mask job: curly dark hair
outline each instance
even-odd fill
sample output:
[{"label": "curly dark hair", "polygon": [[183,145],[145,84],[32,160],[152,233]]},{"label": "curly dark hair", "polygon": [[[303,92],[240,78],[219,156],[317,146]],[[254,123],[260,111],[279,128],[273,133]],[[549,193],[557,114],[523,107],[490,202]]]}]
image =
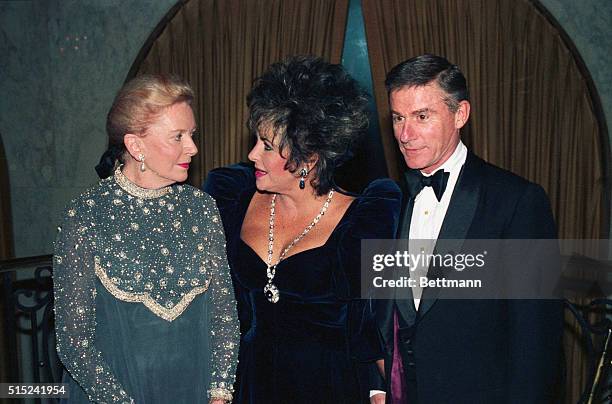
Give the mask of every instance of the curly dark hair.
[{"label": "curly dark hair", "polygon": [[[311,171],[313,175],[310,182],[318,196],[334,188],[334,171],[351,157],[351,149],[368,127],[367,105],[367,95],[340,64],[331,64],[318,57],[306,56],[293,56],[281,62],[272,64],[264,74],[256,79],[247,99],[249,110],[248,129],[255,135],[266,127],[272,130],[274,137],[280,136],[279,151],[282,156],[288,158],[285,168],[293,173],[316,157],[317,161]],[[289,150],[288,156],[283,152]]]}]

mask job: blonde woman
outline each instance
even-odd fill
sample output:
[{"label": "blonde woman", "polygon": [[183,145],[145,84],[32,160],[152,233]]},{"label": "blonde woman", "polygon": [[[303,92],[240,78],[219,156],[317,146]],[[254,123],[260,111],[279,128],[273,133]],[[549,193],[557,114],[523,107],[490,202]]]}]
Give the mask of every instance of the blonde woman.
[{"label": "blonde woman", "polygon": [[58,353],[68,373],[64,377],[70,388],[70,403],[102,402],[179,403],[211,402],[218,404],[231,402],[238,347],[238,323],[233,290],[225,254],[223,229],[214,201],[207,194],[188,185],[179,185],[186,180],[190,163],[197,150],[192,138],[196,129],[191,103],[194,94],[189,86],[176,78],[160,76],[141,76],[126,84],[117,96],[107,118],[109,146],[97,170],[104,179],[72,201],[65,212],[55,246],[54,269],[55,309]]}]

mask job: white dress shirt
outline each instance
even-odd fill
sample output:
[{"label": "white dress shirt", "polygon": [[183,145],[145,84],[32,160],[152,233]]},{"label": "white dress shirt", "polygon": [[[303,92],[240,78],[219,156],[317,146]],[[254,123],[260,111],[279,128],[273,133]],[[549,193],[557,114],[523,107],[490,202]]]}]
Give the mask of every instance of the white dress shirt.
[{"label": "white dress shirt", "polygon": [[[426,176],[430,176],[439,170],[443,170],[450,173],[445,191],[440,201],[438,201],[432,187],[424,187],[416,197],[411,218],[409,233],[409,253],[414,256],[420,253],[425,254],[432,254],[435,246],[435,241],[438,237],[443,222],[450,203],[453,191],[458,179],[461,170],[467,158],[467,147],[460,141],[452,155],[436,170],[429,174],[421,173]],[[426,275],[428,268],[423,265],[411,272],[411,278],[416,278],[418,283],[418,277]],[[422,290],[418,288],[413,288],[413,294],[415,306],[418,310]],[[424,242],[417,241],[422,239]]]}]

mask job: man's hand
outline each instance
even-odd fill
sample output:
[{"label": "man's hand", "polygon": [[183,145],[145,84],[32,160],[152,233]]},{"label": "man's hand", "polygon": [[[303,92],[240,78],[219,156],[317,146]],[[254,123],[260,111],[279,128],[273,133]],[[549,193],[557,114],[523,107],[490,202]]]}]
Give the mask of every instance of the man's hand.
[{"label": "man's hand", "polygon": [[370,404],[385,404],[385,400],[386,394],[382,393],[378,393],[370,397]]},{"label": "man's hand", "polygon": [[385,376],[385,372],[384,359],[381,359],[376,361],[377,366],[380,373],[384,380]]}]

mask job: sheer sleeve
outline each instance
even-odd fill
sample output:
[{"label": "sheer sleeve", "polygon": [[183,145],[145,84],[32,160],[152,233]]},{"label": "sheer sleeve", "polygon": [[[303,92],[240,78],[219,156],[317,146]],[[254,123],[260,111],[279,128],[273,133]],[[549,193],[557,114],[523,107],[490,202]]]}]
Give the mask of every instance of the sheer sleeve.
[{"label": "sheer sleeve", "polygon": [[221,398],[228,402],[232,400],[233,387],[238,359],[239,336],[239,326],[235,299],[229,267],[227,260],[225,245],[225,239],[221,222],[214,200],[210,198],[211,209],[214,213],[211,224],[210,241],[210,253],[215,259],[215,272],[212,279],[210,291],[211,295],[210,305],[208,306],[210,323],[211,337],[211,387],[209,391],[210,398]]},{"label": "sheer sleeve", "polygon": [[67,370],[84,391],[92,402],[107,403],[129,403],[133,401],[117,379],[104,359],[103,353],[98,350],[95,345],[96,315],[95,299],[96,293],[94,281],[95,277],[94,262],[87,233],[87,226],[80,222],[76,209],[70,207],[59,230],[54,249],[54,300],[58,355]]}]

